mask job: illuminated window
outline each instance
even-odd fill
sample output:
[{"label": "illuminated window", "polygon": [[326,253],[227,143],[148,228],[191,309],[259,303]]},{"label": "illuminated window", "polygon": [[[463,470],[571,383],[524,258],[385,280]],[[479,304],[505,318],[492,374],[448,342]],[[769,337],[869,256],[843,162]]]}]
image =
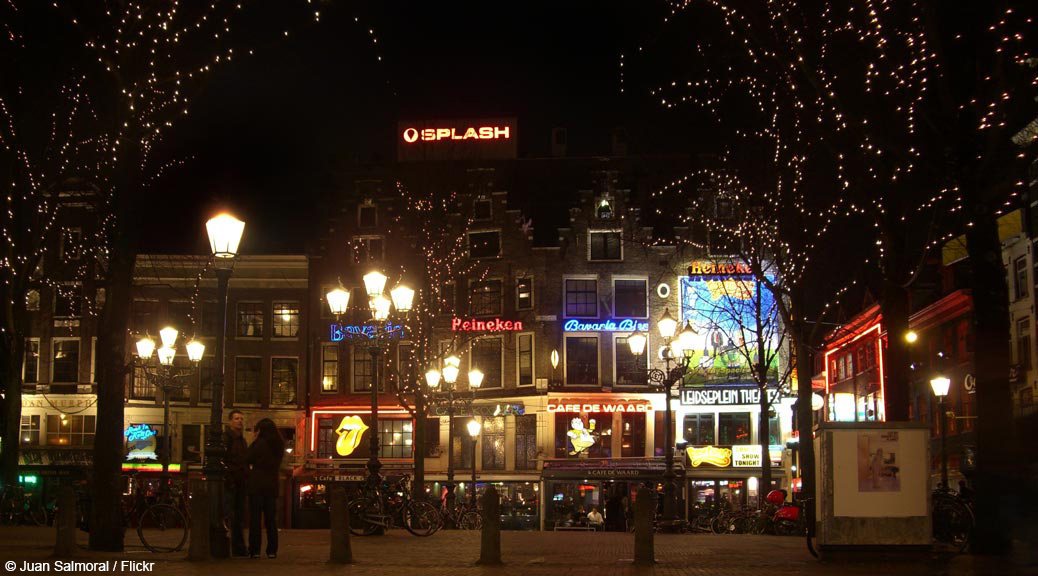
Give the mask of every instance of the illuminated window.
[{"label": "illuminated window", "polygon": [[32,289],[27,291],[26,296],[26,311],[40,311],[40,294],[38,290]]},{"label": "illuminated window", "polygon": [[598,317],[597,280],[593,279],[565,279],[565,317]]},{"label": "illuminated window", "polygon": [[572,386],[595,386],[599,385],[598,370],[598,338],[594,336],[570,336],[565,338],[565,364],[566,384]]},{"label": "illuminated window", "polygon": [[212,401],[213,383],[216,372],[216,361],[214,356],[204,356],[199,363],[199,401],[208,402]]},{"label": "illuminated window", "polygon": [[338,392],[338,369],[339,365],[338,356],[338,345],[334,344],[326,344],[322,346],[322,368],[321,393],[331,393]]},{"label": "illuminated window", "polygon": [[613,261],[622,260],[622,244],[620,231],[589,231],[589,260],[594,261]]},{"label": "illuminated window", "polygon": [[648,354],[643,354],[636,356],[631,352],[627,337],[617,337],[614,344],[615,376],[615,384],[619,386],[628,386],[645,385],[648,371]]},{"label": "illuminated window", "polygon": [[518,470],[536,470],[537,466],[537,448],[536,438],[537,418],[537,414],[525,414],[515,416],[515,425],[516,429],[515,438],[515,453],[516,459],[515,468]]},{"label": "illuminated window", "polygon": [[157,335],[159,314],[159,303],[157,300],[135,299],[133,302],[133,329],[137,332],[142,335],[150,333]]},{"label": "illuminated window", "polygon": [[413,425],[411,420],[389,419],[379,421],[379,427],[380,437],[379,441],[380,457],[385,458],[412,458],[413,449]]},{"label": "illuminated window", "polygon": [[475,316],[486,315],[500,315],[502,311],[502,282],[499,280],[486,280],[482,281],[472,281],[470,285],[470,314]]},{"label": "illuminated window", "polygon": [[1027,265],[1025,256],[1021,256],[1014,261],[1014,286],[1015,300],[1025,299],[1029,293],[1027,279]]},{"label": "illuminated window", "polygon": [[472,258],[496,258],[501,255],[500,236],[500,231],[485,231],[483,232],[472,232],[468,233],[469,256]]},{"label": "illuminated window", "polygon": [[352,366],[353,370],[353,391],[356,392],[370,391],[374,377],[373,363],[370,355],[367,350],[361,349],[354,349]]},{"label": "illuminated window", "polygon": [[40,344],[39,339],[29,338],[25,340],[25,354],[23,366],[23,383],[27,385],[31,384],[35,384],[39,382],[39,364]]},{"label": "illuminated window", "polygon": [[715,415],[712,413],[708,414],[685,414],[683,421],[683,437],[687,444],[691,446],[698,445],[714,445],[715,441],[715,432],[714,427]]},{"label": "illuminated window", "polygon": [[578,458],[588,456],[594,458],[608,458],[612,456],[611,447],[612,441],[612,413],[571,413],[555,412],[555,456],[559,458]]},{"label": "illuminated window", "polygon": [[79,351],[80,343],[78,339],[54,339],[52,342],[52,383],[77,383],[79,380]]},{"label": "illuminated window", "polygon": [[1031,369],[1031,354],[1030,321],[1028,317],[1017,321],[1017,362],[1024,371]]},{"label": "illuminated window", "polygon": [[296,396],[298,372],[298,358],[271,358],[271,405],[289,405],[296,403]]},{"label": "illuminated window", "polygon": [[505,417],[484,417],[482,423],[480,436],[482,443],[482,466],[484,470],[505,470]]},{"label": "illuminated window", "polygon": [[92,446],[94,441],[95,427],[95,415],[47,415],[47,428],[46,433],[48,445],[61,446]]},{"label": "illuminated window", "polygon": [[533,358],[533,334],[520,334],[517,338],[517,359],[518,365],[517,374],[518,378],[517,385],[521,386],[534,385]]},{"label": "illuminated window", "polygon": [[517,279],[516,288],[516,309],[519,310],[533,309],[533,279],[529,277]]},{"label": "illuminated window", "polygon": [[40,424],[41,419],[39,415],[22,415],[21,419],[19,436],[21,445],[36,446],[40,444],[41,425]]},{"label": "illuminated window", "polygon": [[234,400],[234,404],[245,403],[259,403],[260,399],[259,395],[262,364],[262,359],[258,357],[242,357],[240,356],[235,358],[235,377]]},{"label": "illuminated window", "polygon": [[468,433],[467,428],[467,424],[472,418],[470,415],[463,417],[456,417],[454,420],[454,429],[455,433],[453,441],[454,458],[457,468],[464,469],[472,469],[474,461],[474,447],[475,441]]},{"label": "illuminated window", "polygon": [[647,309],[647,280],[641,279],[615,279],[614,284],[614,315],[619,318],[646,318],[648,314]]},{"label": "illuminated window", "polygon": [[273,337],[298,337],[300,319],[300,308],[298,302],[273,302]]},{"label": "illuminated window", "polygon": [[130,390],[130,398],[142,400],[154,400],[156,389],[155,383],[147,373],[145,367],[135,364],[131,373]]},{"label": "illuminated window", "polygon": [[621,424],[622,428],[621,439],[621,457],[645,457],[646,433],[646,413],[623,413],[621,416]]},{"label": "illuminated window", "polygon": [[718,436],[720,445],[743,445],[752,443],[751,432],[751,414],[747,412],[743,413],[719,413],[719,432]]},{"label": "illuminated window", "polygon": [[242,337],[263,337],[264,333],[264,306],[262,302],[237,302],[237,336]]}]

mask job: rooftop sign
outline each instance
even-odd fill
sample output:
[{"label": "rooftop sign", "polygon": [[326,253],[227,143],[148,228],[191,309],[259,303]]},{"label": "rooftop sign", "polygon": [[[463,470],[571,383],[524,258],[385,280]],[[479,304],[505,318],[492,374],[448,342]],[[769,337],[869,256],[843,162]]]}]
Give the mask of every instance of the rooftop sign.
[{"label": "rooftop sign", "polygon": [[481,119],[430,120],[422,121],[402,121],[398,123],[397,137],[398,161],[409,161],[470,160],[491,159],[509,159],[517,157],[517,125],[514,118],[487,118]]}]

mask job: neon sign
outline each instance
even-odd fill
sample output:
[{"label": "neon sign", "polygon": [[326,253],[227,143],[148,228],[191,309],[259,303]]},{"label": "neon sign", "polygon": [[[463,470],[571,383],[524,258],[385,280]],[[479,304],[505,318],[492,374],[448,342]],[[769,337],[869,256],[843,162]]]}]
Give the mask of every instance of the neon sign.
[{"label": "neon sign", "polygon": [[688,276],[703,275],[749,275],[753,273],[745,262],[723,262],[699,261],[690,263],[688,270]]},{"label": "neon sign", "polygon": [[414,127],[409,127],[403,130],[402,135],[404,141],[408,143],[414,143],[420,140],[424,142],[447,140],[506,140],[511,138],[510,126],[485,126],[471,127],[461,129],[452,127],[428,128],[419,129]]},{"label": "neon sign", "polygon": [[651,400],[643,399],[620,399],[613,402],[575,398],[548,399],[547,406],[547,412],[582,413],[605,413],[620,412],[624,413],[637,412],[649,412],[653,410]]},{"label": "neon sign", "polygon": [[567,431],[570,447],[569,455],[577,455],[586,451],[594,445],[596,441],[595,427],[596,423],[595,419],[589,419],[589,427],[585,430],[583,420],[578,417],[571,420],[571,429]]},{"label": "neon sign", "polygon": [[688,447],[686,451],[692,467],[698,467],[702,464],[709,464],[719,467],[727,467],[731,465],[732,459],[732,450],[729,448],[720,448],[712,446],[705,446],[703,447]]},{"label": "neon sign", "polygon": [[125,430],[124,433],[128,442],[134,442],[146,440],[157,435],[157,432],[152,428],[145,424],[138,424],[136,425],[132,425]]},{"label": "neon sign", "polygon": [[523,330],[523,323],[520,321],[504,321],[499,318],[484,321],[475,319],[466,320],[459,318],[453,318],[451,324],[452,331],[485,331],[490,332],[513,331],[519,331]]},{"label": "neon sign", "polygon": [[352,454],[360,444],[362,436],[369,428],[358,415],[348,415],[343,417],[335,432],[339,437],[336,443],[336,453],[341,456],[348,456]]},{"label": "neon sign", "polygon": [[157,460],[157,430],[146,424],[132,425],[125,429],[124,436],[126,437],[129,449],[127,455],[127,460]]},{"label": "neon sign", "polygon": [[629,319],[612,319],[599,322],[582,322],[576,319],[571,319],[565,322],[563,326],[563,331],[568,332],[623,332],[648,331],[649,325],[648,321]]},{"label": "neon sign", "polygon": [[[377,327],[369,325],[350,325],[332,324],[330,327],[330,341],[335,342],[341,341],[348,335],[352,337],[357,337],[361,336],[369,338],[375,338]],[[406,339],[406,332],[401,325],[397,324],[387,323],[384,328],[385,332],[389,333],[394,337],[402,339]]]}]

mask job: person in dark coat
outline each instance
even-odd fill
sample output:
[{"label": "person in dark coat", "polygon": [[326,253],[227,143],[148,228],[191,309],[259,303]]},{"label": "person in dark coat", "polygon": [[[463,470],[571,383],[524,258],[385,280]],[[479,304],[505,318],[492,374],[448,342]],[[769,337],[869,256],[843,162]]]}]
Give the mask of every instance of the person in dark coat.
[{"label": "person in dark coat", "polygon": [[224,515],[225,521],[230,529],[232,555],[243,556],[247,554],[244,538],[244,529],[246,506],[246,486],[247,466],[245,460],[247,446],[243,435],[244,429],[244,418],[242,412],[233,409],[229,416],[229,421],[223,433],[222,443],[224,450],[225,482]]},{"label": "person in dark coat", "polygon": [[247,490],[249,498],[249,551],[250,557],[258,558],[261,541],[261,519],[266,528],[267,539],[266,554],[268,558],[276,558],[278,547],[277,503],[279,471],[285,448],[285,443],[273,421],[265,418],[257,423],[255,429],[256,438],[248,448],[246,455],[246,461],[250,468],[247,479]]}]

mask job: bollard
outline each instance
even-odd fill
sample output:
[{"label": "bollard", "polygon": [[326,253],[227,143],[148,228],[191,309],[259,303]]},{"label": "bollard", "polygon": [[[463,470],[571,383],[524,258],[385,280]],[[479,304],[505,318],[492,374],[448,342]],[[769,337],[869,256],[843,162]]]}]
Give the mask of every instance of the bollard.
[{"label": "bollard", "polygon": [[76,499],[73,487],[64,483],[60,488],[58,500],[58,512],[55,518],[56,538],[54,556],[60,558],[67,558],[74,555],[76,546],[76,513]]},{"label": "bollard", "polygon": [[644,486],[637,491],[635,506],[635,553],[634,564],[639,565],[651,565],[655,564],[654,553],[654,528],[653,524],[655,513],[655,492]]},{"label": "bollard", "polygon": [[502,565],[501,556],[499,499],[498,494],[493,486],[488,485],[487,489],[483,497],[483,524],[481,532],[481,542],[480,557],[476,565]]},{"label": "bollard", "polygon": [[345,485],[338,483],[331,488],[330,515],[330,525],[331,531],[329,563],[342,564],[350,564],[354,562],[352,554],[349,527],[348,503]]},{"label": "bollard", "polygon": [[188,560],[195,561],[203,561],[211,559],[209,529],[209,501],[206,481],[202,479],[191,479],[190,484],[190,507],[191,521]]}]

